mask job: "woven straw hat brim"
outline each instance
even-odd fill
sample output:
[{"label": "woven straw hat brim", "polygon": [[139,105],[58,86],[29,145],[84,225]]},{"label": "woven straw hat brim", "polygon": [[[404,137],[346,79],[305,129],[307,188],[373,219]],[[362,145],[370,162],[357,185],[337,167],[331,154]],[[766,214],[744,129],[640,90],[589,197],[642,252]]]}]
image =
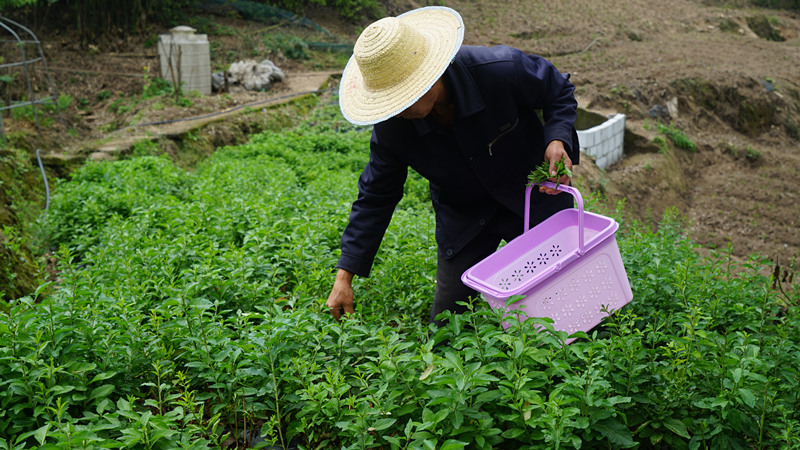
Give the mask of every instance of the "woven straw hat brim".
[{"label": "woven straw hat brim", "polygon": [[423,96],[442,75],[452,61],[463,42],[464,26],[461,16],[455,11],[446,7],[427,7],[414,10],[396,17],[424,36],[427,41],[427,51],[418,68],[394,85],[379,89],[370,89],[365,84],[354,54],[350,59],[343,74],[339,90],[341,110],[345,118],[352,123],[359,125],[369,125],[384,121],[397,115],[412,105]]}]

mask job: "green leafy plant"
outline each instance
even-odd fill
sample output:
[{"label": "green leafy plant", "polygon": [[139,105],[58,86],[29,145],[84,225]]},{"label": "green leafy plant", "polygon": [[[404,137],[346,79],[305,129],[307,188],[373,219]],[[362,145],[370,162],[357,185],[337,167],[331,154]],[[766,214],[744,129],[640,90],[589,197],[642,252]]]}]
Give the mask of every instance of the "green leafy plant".
[{"label": "green leafy plant", "polygon": [[311,4],[315,4],[323,6],[329,6],[335,9],[342,18],[349,21],[357,21],[369,17],[381,17],[385,15],[380,3],[375,0],[312,0],[308,1],[296,0],[280,0],[277,5],[299,14],[303,14],[307,6]]},{"label": "green leafy plant", "polygon": [[275,53],[279,51],[283,53],[287,58],[294,59],[309,59],[308,47],[307,43],[298,37],[290,35],[285,35],[281,33],[276,33],[274,34],[268,34],[264,36],[264,44],[268,51]]},{"label": "green leafy plant", "polygon": [[672,124],[665,126],[659,123],[657,126],[658,131],[666,136],[678,147],[694,152],[696,149],[696,144],[692,141],[679,129]]},{"label": "green leafy plant", "polygon": [[44,447],[219,448],[230,436],[246,447],[259,434],[278,447],[422,449],[679,448],[782,448],[800,443],[800,314],[796,286],[779,295],[772,290],[767,261],[754,257],[740,263],[729,248],[698,253],[685,234],[689,224],[671,209],[654,228],[625,219],[621,212],[587,197],[587,209],[615,215],[621,224],[616,236],[634,299],[592,330],[571,335],[555,329],[551,318],[494,310],[480,297],[464,304],[464,314],[443,313],[448,325],[438,329],[427,324],[436,271],[435,215],[425,197],[425,180],[410,172],[409,194],[395,211],[369,277],[355,279],[356,314],[337,323],[324,306],[355,186],[369,153],[370,133],[348,124],[333,106],[314,112],[310,121],[290,131],[257,133],[245,144],[220,148],[191,173],[175,167],[168,158],[148,156],[85,165],[57,187],[42,228],[58,251],[60,283],[43,286],[29,297],[11,299],[0,320],[0,447]]},{"label": "green leafy plant", "polygon": [[750,161],[754,162],[760,160],[762,156],[762,152],[756,149],[755,149],[750,145],[748,145],[745,156]]},{"label": "green leafy plant", "polygon": [[161,96],[172,96],[174,93],[174,89],[172,85],[169,81],[157,77],[151,78],[145,74],[142,96],[143,100]]},{"label": "green leafy plant", "polygon": [[550,170],[550,165],[548,162],[544,162],[535,168],[528,176],[528,186],[540,184],[553,178],[556,178],[556,182],[557,186],[560,185],[560,179],[565,176],[572,178],[572,172],[566,166],[563,159],[555,162],[556,174],[555,176],[551,175]]}]

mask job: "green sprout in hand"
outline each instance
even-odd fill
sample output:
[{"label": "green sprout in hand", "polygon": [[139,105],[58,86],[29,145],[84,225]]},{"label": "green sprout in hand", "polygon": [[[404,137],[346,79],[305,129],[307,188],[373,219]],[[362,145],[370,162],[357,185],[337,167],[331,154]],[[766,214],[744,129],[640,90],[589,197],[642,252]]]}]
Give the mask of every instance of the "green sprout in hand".
[{"label": "green sprout in hand", "polygon": [[[528,186],[538,185],[554,177],[550,175],[550,168],[549,163],[545,161],[534,169],[528,176]],[[555,162],[556,174],[556,189],[560,185],[560,181],[563,176],[572,177],[572,171],[566,167],[563,159]]]}]

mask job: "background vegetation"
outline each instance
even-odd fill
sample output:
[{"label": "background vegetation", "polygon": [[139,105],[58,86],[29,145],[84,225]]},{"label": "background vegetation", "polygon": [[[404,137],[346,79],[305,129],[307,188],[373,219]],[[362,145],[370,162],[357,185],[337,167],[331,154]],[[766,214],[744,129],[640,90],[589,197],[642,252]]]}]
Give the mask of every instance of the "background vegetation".
[{"label": "background vegetation", "polygon": [[[111,2],[106,0],[0,0],[0,11],[24,17],[30,24],[45,23],[55,15],[66,13],[72,19],[72,24],[84,42],[93,42],[102,37],[123,37],[144,32],[150,23],[175,24],[186,21],[192,14],[193,8],[208,3],[222,3],[199,0],[120,0]],[[244,9],[257,14],[258,4],[272,5],[286,9],[302,16],[307,8],[313,6],[327,6],[333,8],[343,19],[351,21],[382,16],[383,11],[378,0],[276,0],[272,1],[256,0],[230,0],[230,3],[248,3]]]},{"label": "background vegetation", "polygon": [[795,290],[779,295],[759,272],[759,260],[738,266],[724,250],[701,259],[683,234],[686,225],[674,214],[667,214],[656,232],[625,219],[621,211],[605,211],[623,222],[618,238],[635,299],[600,328],[565,347],[566,332],[554,332],[547,319],[532,318],[503,330],[500,317],[479,300],[441,331],[426,324],[435,271],[434,221],[424,180],[412,173],[369,279],[356,279],[357,315],[337,324],[324,307],[357,179],[368,154],[369,133],[346,126],[333,105],[291,132],[256,134],[248,144],[220,149],[192,173],[178,169],[167,158],[148,156],[86,165],[60,187],[43,225],[51,246],[61,246],[59,283],[41,286],[34,295],[13,301],[0,316],[0,448],[123,447],[149,449],[218,447],[229,437],[228,444],[306,448],[503,449],[602,448],[749,449],[800,449],[800,319]]}]

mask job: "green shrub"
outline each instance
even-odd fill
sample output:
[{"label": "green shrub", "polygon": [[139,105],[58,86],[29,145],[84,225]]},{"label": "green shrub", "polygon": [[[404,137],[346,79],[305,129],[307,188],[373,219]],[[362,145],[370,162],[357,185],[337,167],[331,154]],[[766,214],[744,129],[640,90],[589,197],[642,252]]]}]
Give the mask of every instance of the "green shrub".
[{"label": "green shrub", "polygon": [[657,129],[659,132],[665,135],[678,147],[694,152],[696,149],[696,144],[692,141],[679,129],[672,124],[665,126],[661,124],[657,124]]},{"label": "green shrub", "polygon": [[143,88],[142,99],[144,100],[164,95],[169,96],[174,95],[174,89],[171,82],[158,77],[151,78],[146,76]]},{"label": "green shrub", "polygon": [[329,6],[336,10],[341,18],[350,21],[357,21],[367,17],[374,18],[379,18],[385,15],[381,4],[376,0],[281,0],[272,4],[302,15],[307,7],[312,5]]},{"label": "green shrub", "polygon": [[301,38],[294,36],[278,33],[274,34],[269,34],[264,37],[264,44],[268,51],[275,53],[281,51],[287,58],[294,59],[309,59],[308,46]]},{"label": "green shrub", "polygon": [[[395,211],[369,279],[355,279],[356,315],[338,324],[325,306],[358,177],[369,156],[369,133],[308,125],[289,132],[256,134],[246,145],[221,148],[191,175],[172,166],[168,159],[149,157],[86,166],[59,187],[46,223],[53,241],[62,243],[59,286],[13,302],[9,314],[0,314],[0,441],[68,448],[68,437],[82,432],[83,445],[147,447],[215,448],[229,435],[255,430],[280,447],[292,441],[306,448],[445,448],[506,449],[593,448],[777,448],[800,443],[800,320],[796,297],[777,297],[756,258],[739,266],[727,250],[700,257],[683,233],[688,226],[674,211],[666,214],[657,231],[625,220],[617,238],[635,299],[594,331],[573,335],[580,339],[565,347],[566,332],[554,331],[549,319],[506,320],[478,299],[440,331],[426,325],[434,287],[436,256],[433,211],[419,197]],[[414,198],[421,196],[422,180],[412,173]]]},{"label": "green shrub", "polygon": [[207,34],[211,36],[233,36],[237,33],[233,27],[219,24],[206,17],[198,16],[193,16],[189,18],[189,25],[196,29],[199,34]]},{"label": "green shrub", "polygon": [[[47,116],[53,116],[56,111],[56,104],[52,103],[52,99],[48,98],[48,103],[37,104],[37,113],[40,124],[44,127],[49,127],[56,119]],[[11,109],[11,114],[14,120],[18,120],[35,121],[35,117],[32,104]],[[61,94],[56,100],[59,110],[63,112],[71,105],[74,99],[70,96],[66,94]]]},{"label": "green shrub", "polygon": [[748,145],[746,154],[746,158],[751,161],[756,161],[762,158],[762,152],[758,150],[753,148],[752,146]]},{"label": "green shrub", "polygon": [[51,244],[56,247],[67,244],[81,252],[98,242],[100,233],[112,222],[125,219],[139,211],[142,206],[153,203],[168,205],[186,195],[190,175],[173,166],[167,158],[148,157],[114,163],[102,162],[87,164],[73,174],[70,182],[60,185],[52,200],[50,212],[46,217],[44,228]]}]

